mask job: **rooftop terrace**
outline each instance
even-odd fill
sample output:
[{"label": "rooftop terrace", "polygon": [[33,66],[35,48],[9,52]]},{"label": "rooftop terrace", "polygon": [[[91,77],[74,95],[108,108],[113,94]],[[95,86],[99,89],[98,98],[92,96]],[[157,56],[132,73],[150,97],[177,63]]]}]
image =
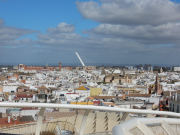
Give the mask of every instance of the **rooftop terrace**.
[{"label": "rooftop terrace", "polygon": [[[40,134],[51,133],[56,135],[71,134],[81,135],[88,134],[125,135],[142,135],[140,134],[151,135],[167,134],[171,135],[180,134],[180,122],[179,120],[180,114],[171,112],[159,111],[142,110],[134,109],[129,109],[113,107],[92,106],[84,105],[72,105],[64,104],[30,103],[6,103],[0,102],[0,110],[3,110],[5,108],[23,108],[25,107],[29,109],[23,109],[6,113],[6,112],[2,113],[0,124],[0,132],[10,134],[34,134],[38,135]],[[36,107],[37,109],[32,109]]]}]

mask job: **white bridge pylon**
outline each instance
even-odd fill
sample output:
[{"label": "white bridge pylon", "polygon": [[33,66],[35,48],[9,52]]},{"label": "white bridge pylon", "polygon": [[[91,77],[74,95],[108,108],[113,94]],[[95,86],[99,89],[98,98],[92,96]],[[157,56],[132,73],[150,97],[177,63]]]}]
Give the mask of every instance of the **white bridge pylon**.
[{"label": "white bridge pylon", "polygon": [[77,52],[75,52],[80,61],[83,67],[84,66],[85,66],[83,62]]}]

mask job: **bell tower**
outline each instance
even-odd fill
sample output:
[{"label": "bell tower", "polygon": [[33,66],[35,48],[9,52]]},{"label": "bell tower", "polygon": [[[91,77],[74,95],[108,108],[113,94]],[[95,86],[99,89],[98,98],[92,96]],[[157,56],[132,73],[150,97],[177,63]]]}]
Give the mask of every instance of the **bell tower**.
[{"label": "bell tower", "polygon": [[157,92],[160,88],[159,87],[159,83],[158,76],[156,76],[155,89]]},{"label": "bell tower", "polygon": [[163,84],[162,86],[159,82],[158,75],[156,77],[155,88],[155,92],[159,95],[161,95],[163,91]]},{"label": "bell tower", "polygon": [[59,62],[59,71],[61,71],[61,62]]}]

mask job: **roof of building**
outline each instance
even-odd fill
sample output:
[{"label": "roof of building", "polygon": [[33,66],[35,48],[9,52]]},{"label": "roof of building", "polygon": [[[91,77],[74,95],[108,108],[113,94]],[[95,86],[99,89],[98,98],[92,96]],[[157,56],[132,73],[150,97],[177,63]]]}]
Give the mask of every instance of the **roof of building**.
[{"label": "roof of building", "polygon": [[1,77],[0,75],[0,80],[6,80],[7,78],[7,77],[2,75]]},{"label": "roof of building", "polygon": [[41,89],[49,89],[43,85],[42,86],[37,89],[43,90]]},{"label": "roof of building", "polygon": [[76,89],[77,90],[90,90],[90,89],[84,86],[82,86]]},{"label": "roof of building", "polygon": [[58,90],[58,88],[48,87],[50,90]]},{"label": "roof of building", "polygon": [[137,86],[133,86],[133,87],[138,88],[148,88],[146,86],[138,85]]},{"label": "roof of building", "polygon": [[132,97],[151,97],[151,94],[135,94],[137,93],[133,94],[135,93],[131,94],[133,93],[130,94],[125,96]]},{"label": "roof of building", "polygon": [[170,96],[170,91],[163,91],[163,95],[166,99],[167,96]]},{"label": "roof of building", "polygon": [[32,98],[33,96],[33,94],[17,94],[17,97],[14,99],[23,98]]},{"label": "roof of building", "polygon": [[2,117],[4,118],[0,118],[1,124],[5,124],[6,126],[7,127],[11,127],[12,125],[13,123],[13,125],[16,124],[23,124],[29,122],[33,122],[31,121],[20,121],[18,118],[17,120],[13,120],[13,118],[10,118],[10,123],[8,123],[8,117]]},{"label": "roof of building", "polygon": [[112,78],[114,76],[112,75],[106,75],[106,78]]},{"label": "roof of building", "polygon": [[2,75],[1,74],[0,78],[8,78],[6,76]]},{"label": "roof of building", "polygon": [[33,92],[18,92],[15,94],[34,94],[38,92],[35,91]]},{"label": "roof of building", "polygon": [[108,102],[103,102],[103,104],[108,105],[119,106],[115,104],[116,103]]},{"label": "roof of building", "polygon": [[28,89],[29,87],[23,85],[18,87],[16,88],[18,89]]},{"label": "roof of building", "polygon": [[31,116],[23,116],[19,118],[20,123],[21,122],[34,121],[35,121],[33,117]]},{"label": "roof of building", "polygon": [[[109,99],[116,98],[116,96],[90,96],[85,99],[88,99],[92,100],[97,99]],[[121,99],[124,99],[126,97],[122,96],[117,98]]]}]

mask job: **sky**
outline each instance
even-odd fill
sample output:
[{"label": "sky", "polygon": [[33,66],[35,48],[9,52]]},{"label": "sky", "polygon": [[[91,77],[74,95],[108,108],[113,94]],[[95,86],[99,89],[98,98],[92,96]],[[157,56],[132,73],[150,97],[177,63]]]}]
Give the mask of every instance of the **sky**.
[{"label": "sky", "polygon": [[118,65],[119,64],[144,64],[167,65],[179,65],[180,51],[180,0],[106,0],[23,0],[0,0],[0,64],[9,64],[44,65],[47,63],[50,65],[57,65],[61,61],[62,65],[82,65],[74,52],[78,52],[85,65],[112,64]]}]

